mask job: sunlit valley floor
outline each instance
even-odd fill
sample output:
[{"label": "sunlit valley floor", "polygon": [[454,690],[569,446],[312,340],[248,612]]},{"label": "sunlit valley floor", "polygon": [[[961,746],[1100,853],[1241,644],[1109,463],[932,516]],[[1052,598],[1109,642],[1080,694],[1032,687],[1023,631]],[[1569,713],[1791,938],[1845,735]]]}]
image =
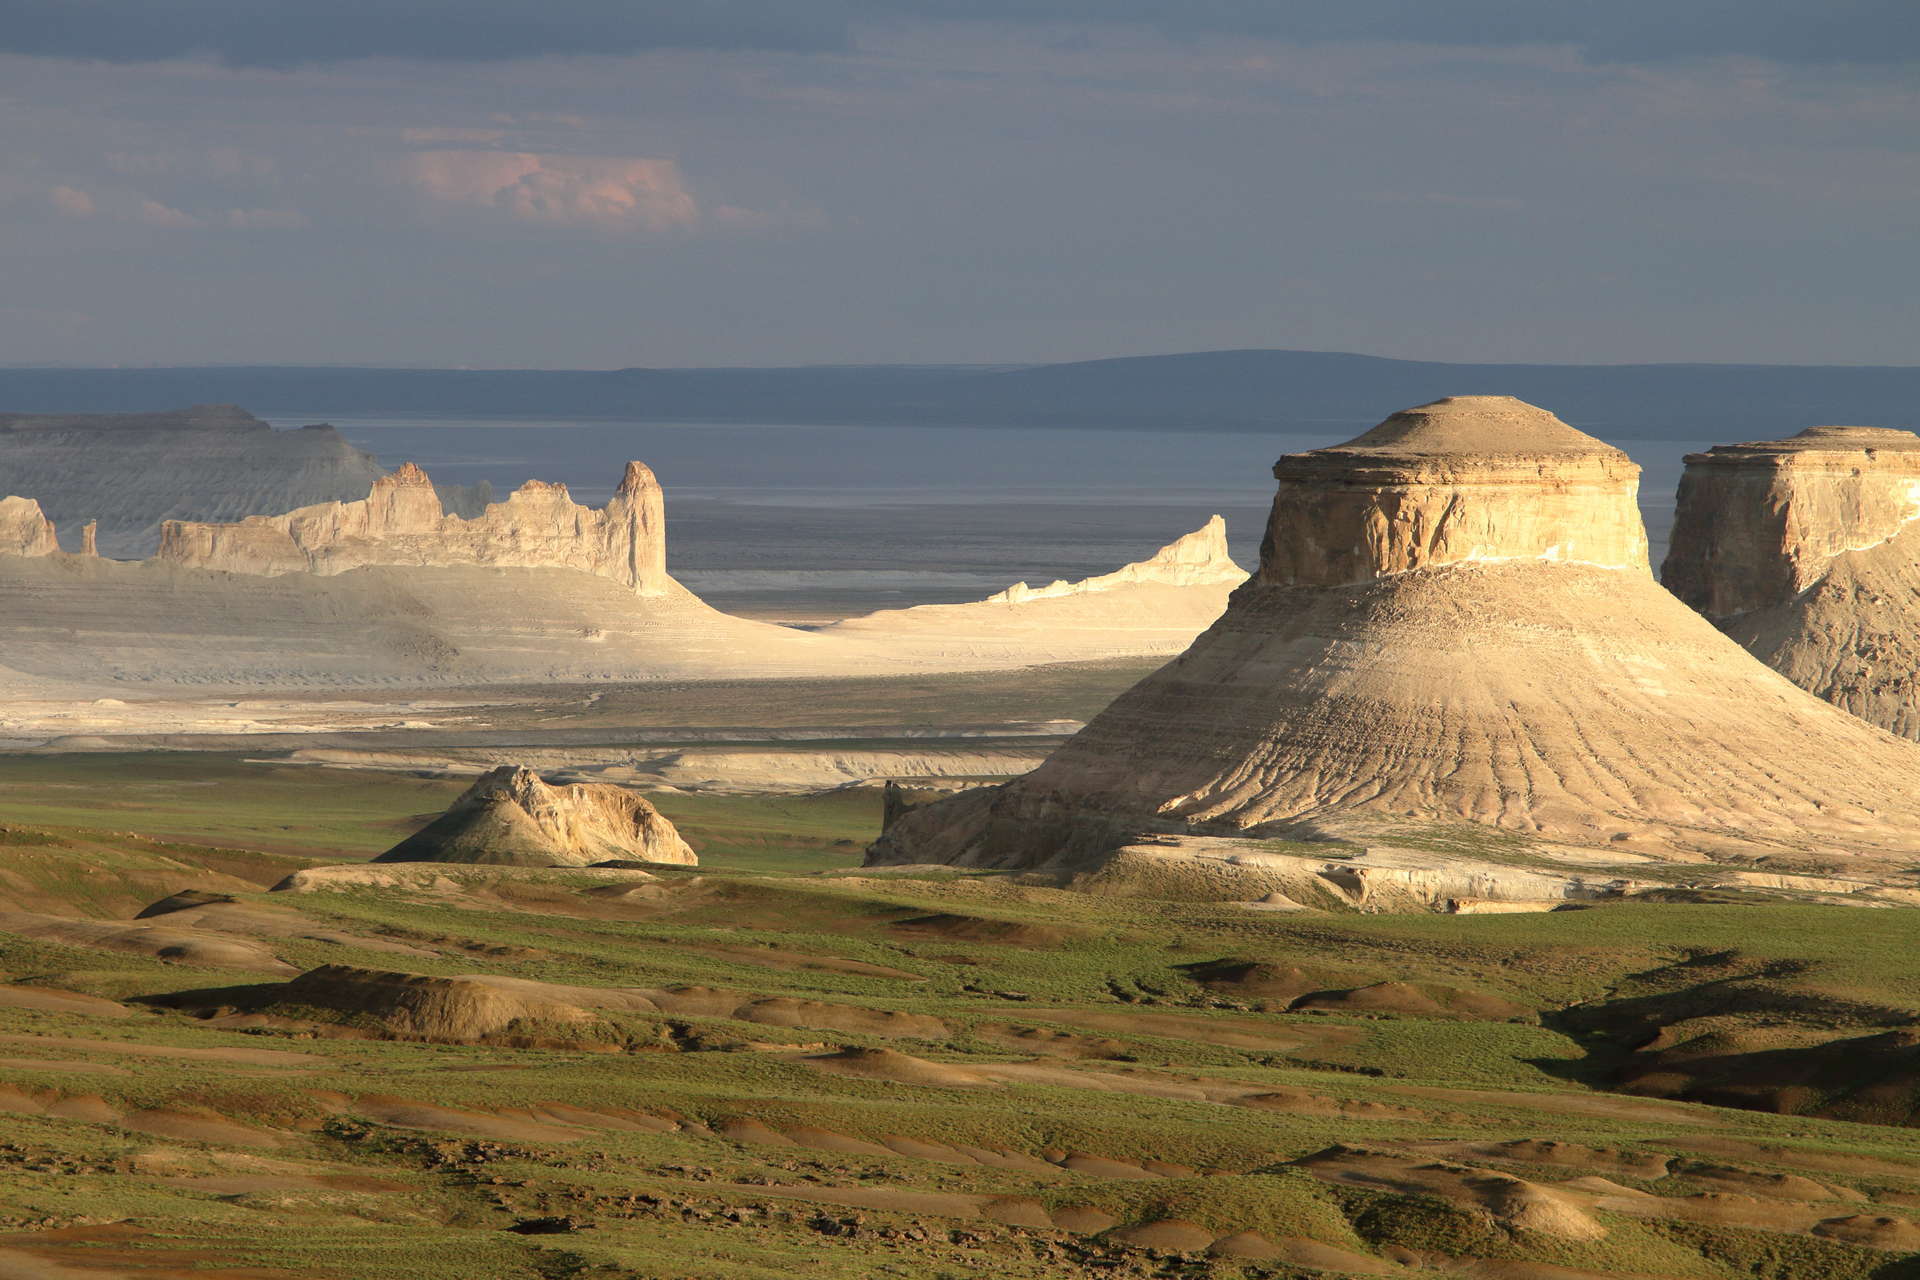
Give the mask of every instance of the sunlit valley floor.
[{"label": "sunlit valley floor", "polygon": [[652,794],[702,856],[699,868],[622,871],[390,866],[384,883],[279,886],[307,867],[366,859],[438,813],[466,780],[195,754],[14,755],[0,760],[7,931],[0,946],[1,1274],[23,1276],[432,1277],[1001,1275],[1902,1276],[1920,1239],[1920,1076],[1912,1043],[1920,996],[1911,911],[1768,903],[1722,892],[1523,915],[1364,915],[1102,897],[969,874],[861,874],[858,853],[879,829],[880,794],[867,786],[788,795]]}]

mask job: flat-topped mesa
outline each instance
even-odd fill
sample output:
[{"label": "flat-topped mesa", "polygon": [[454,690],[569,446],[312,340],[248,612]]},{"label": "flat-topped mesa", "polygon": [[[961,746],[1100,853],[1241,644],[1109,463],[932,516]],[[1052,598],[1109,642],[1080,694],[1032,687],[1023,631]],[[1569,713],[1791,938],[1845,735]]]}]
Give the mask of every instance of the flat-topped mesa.
[{"label": "flat-topped mesa", "polygon": [[1663,574],[1668,587],[1761,661],[1796,684],[1871,723],[1908,737],[1920,738],[1920,437],[1908,431],[1861,427],[1814,427],[1785,440],[1720,446],[1689,457],[1679,490],[1674,531]]},{"label": "flat-topped mesa", "polygon": [[1784,440],[1721,445],[1688,457],[1679,489],[1673,534],[1661,576],[1667,588],[1710,618],[1718,620],[1786,604],[1826,577],[1836,557],[1887,543],[1920,517],[1920,436],[1905,430],[1847,426],[1816,426]]},{"label": "flat-topped mesa", "polygon": [[1085,875],[1155,861],[1154,882],[1179,893],[1293,892],[1236,870],[1267,857],[1248,837],[1406,839],[1422,830],[1471,822],[1557,843],[1571,860],[1616,867],[1621,853],[1694,861],[1725,857],[1852,867],[1889,876],[1920,854],[1920,749],[1847,714],[1776,674],[1653,581],[1634,499],[1637,470],[1621,454],[1542,411],[1504,397],[1457,397],[1398,414],[1350,443],[1283,458],[1261,572],[1234,591],[1224,614],[1177,659],[1126,691],[1025,778],[909,809],[868,850],[869,864],[938,863]]},{"label": "flat-topped mesa", "polygon": [[1229,553],[1224,518],[1216,514],[1199,528],[1160,548],[1154,555],[1144,560],[1130,563],[1113,572],[1076,581],[1058,580],[1037,589],[1022,581],[984,599],[983,603],[1019,604],[1034,600],[1093,594],[1136,584],[1156,584],[1179,587],[1238,583],[1246,578],[1246,571],[1234,562]]},{"label": "flat-topped mesa", "polygon": [[56,528],[53,522],[47,518],[36,500],[18,496],[0,497],[0,554],[26,556],[47,556],[59,551]]},{"label": "flat-topped mesa", "polygon": [[630,462],[608,506],[598,510],[574,504],[565,485],[533,480],[471,519],[447,513],[427,473],[411,462],[376,480],[364,501],[321,503],[276,516],[254,516],[232,524],[167,521],[156,560],[191,567],[270,576],[304,572],[329,575],[367,566],[568,567],[611,579],[647,595],[666,591],[664,502],[660,484],[645,464]]},{"label": "flat-topped mesa", "polygon": [[1273,467],[1278,486],[1263,547],[1258,580],[1272,585],[1339,586],[1415,570],[1463,563],[1536,560],[1578,563],[1646,573],[1647,541],[1636,503],[1639,469],[1624,453],[1569,426],[1547,411],[1505,396],[1460,396],[1402,411],[1348,443],[1281,458]]}]

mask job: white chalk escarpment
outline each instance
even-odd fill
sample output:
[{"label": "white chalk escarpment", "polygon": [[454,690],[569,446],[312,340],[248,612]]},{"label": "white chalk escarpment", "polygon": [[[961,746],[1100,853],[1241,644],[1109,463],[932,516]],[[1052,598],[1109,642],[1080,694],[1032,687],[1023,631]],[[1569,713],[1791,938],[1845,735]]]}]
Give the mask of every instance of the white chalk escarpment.
[{"label": "white chalk escarpment", "polygon": [[[663,493],[651,470],[633,461],[605,509],[576,505],[564,486],[532,482],[470,518],[446,511],[429,477],[411,464],[374,482],[368,497],[228,523],[168,522],[161,553],[141,563],[59,553],[57,533],[31,498],[0,504],[0,685],[15,698],[136,687],[242,693],[291,688],[483,686],[691,678],[840,677],[976,670],[1176,652],[1218,615],[1240,570],[1226,557],[1223,526],[1213,522],[1146,561],[1040,599],[875,614],[842,626],[806,631],[733,617],[711,608],[667,574]],[[52,722],[44,716],[0,719],[0,729]]]},{"label": "white chalk escarpment", "polygon": [[1665,585],[1765,663],[1800,686],[1860,717],[1909,738],[1920,737],[1920,436],[1902,430],[1824,425],[1783,440],[1724,445],[1690,456],[1680,484],[1673,537],[1662,574]]},{"label": "white chalk escarpment", "polygon": [[1348,444],[1283,458],[1260,569],[1186,653],[1130,690],[1028,776],[907,812],[868,853],[869,864],[931,863],[1087,871],[1141,838],[1358,834],[1417,823],[1475,823],[1562,844],[1685,858],[1788,855],[1816,860],[1920,850],[1920,750],[1813,697],[1760,664],[1652,580],[1635,495],[1639,471],[1624,455],[1538,409],[1507,397],[1456,397],[1403,412]]},{"label": "white chalk escarpment", "polygon": [[667,575],[662,493],[652,471],[635,461],[604,510],[575,505],[564,486],[532,482],[471,519],[446,512],[429,477],[411,464],[375,481],[367,498],[221,525],[170,521],[162,552],[146,562],[121,562],[61,554],[35,503],[20,499],[0,510],[0,600],[0,666],[22,680],[232,690],[627,680],[725,675],[751,677],[850,673],[885,664],[865,648],[718,613]]},{"label": "white chalk escarpment", "polygon": [[333,575],[368,566],[573,568],[604,577],[648,595],[666,590],[664,499],[652,470],[636,460],[627,464],[621,483],[605,509],[595,510],[574,504],[565,485],[530,480],[501,503],[491,504],[471,519],[447,513],[428,475],[411,462],[375,481],[367,499],[311,505],[278,516],[253,516],[233,524],[169,521],[163,527],[157,560],[182,566],[270,576],[292,573]]},{"label": "white chalk escarpment", "polygon": [[821,629],[823,635],[883,643],[889,651],[946,664],[1065,661],[1177,653],[1224,610],[1229,593],[1248,576],[1229,554],[1224,520],[1216,514],[1198,529],[1167,544],[1145,560],[1130,563],[1113,572],[1073,582],[1058,580],[1037,589],[1022,581],[979,602],[886,610],[846,620]]},{"label": "white chalk escarpment", "polygon": [[697,864],[697,855],[667,818],[640,796],[617,786],[590,783],[550,786],[531,769],[505,765],[483,775],[432,823],[376,858],[374,862],[442,862],[523,866],[586,866],[609,861],[635,861],[689,865]]},{"label": "white chalk escarpment", "polygon": [[[89,520],[100,520],[99,547],[105,555],[134,558],[152,554],[165,520],[226,521],[364,494],[383,471],[372,456],[352,446],[328,425],[278,431],[236,405],[204,405],[175,411],[113,414],[0,414],[0,493],[33,497],[60,527],[75,529]],[[470,498],[463,492],[449,495],[461,510]]]}]

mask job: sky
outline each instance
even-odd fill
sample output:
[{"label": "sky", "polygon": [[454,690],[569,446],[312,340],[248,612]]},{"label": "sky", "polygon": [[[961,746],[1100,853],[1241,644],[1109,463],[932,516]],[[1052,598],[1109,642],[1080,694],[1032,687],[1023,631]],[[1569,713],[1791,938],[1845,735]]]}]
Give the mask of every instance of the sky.
[{"label": "sky", "polygon": [[799,364],[1029,362],[1271,346],[1464,361],[1920,363],[1920,4],[1902,0],[761,0],[0,0],[0,364],[280,363],[582,368]]}]

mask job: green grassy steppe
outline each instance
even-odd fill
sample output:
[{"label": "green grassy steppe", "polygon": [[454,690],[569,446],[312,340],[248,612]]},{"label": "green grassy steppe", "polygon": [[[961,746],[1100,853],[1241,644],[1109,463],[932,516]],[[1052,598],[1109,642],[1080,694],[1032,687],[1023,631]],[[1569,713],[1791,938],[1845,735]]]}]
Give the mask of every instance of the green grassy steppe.
[{"label": "green grassy steppe", "polygon": [[[1565,1280],[1587,1277],[1906,1277],[1920,1274],[1920,1078],[1897,1043],[1856,1060],[1855,1088],[1793,1068],[1740,1109],[1689,1100],[1689,1051],[1764,1053],[1910,1034],[1920,1014],[1913,910],[1621,902],[1546,914],[1465,916],[1282,915],[1238,906],[1085,896],[982,876],[869,876],[850,871],[879,820],[872,790],[803,797],[655,796],[702,854],[702,865],[633,885],[486,874],[433,889],[268,893],[292,869],[369,857],[446,803],[461,782],[158,755],[0,758],[0,910],[120,921],[181,888],[226,895],[239,913],[171,927],[254,940],[267,958],[224,964],[34,935],[32,920],[0,919],[0,1275],[338,1277],[1202,1276],[1409,1275]],[[287,979],[326,966],[648,993],[652,1007],[520,1015],[496,1027],[463,1005],[466,1033],[423,1038],[384,1008],[307,1002]]]}]

